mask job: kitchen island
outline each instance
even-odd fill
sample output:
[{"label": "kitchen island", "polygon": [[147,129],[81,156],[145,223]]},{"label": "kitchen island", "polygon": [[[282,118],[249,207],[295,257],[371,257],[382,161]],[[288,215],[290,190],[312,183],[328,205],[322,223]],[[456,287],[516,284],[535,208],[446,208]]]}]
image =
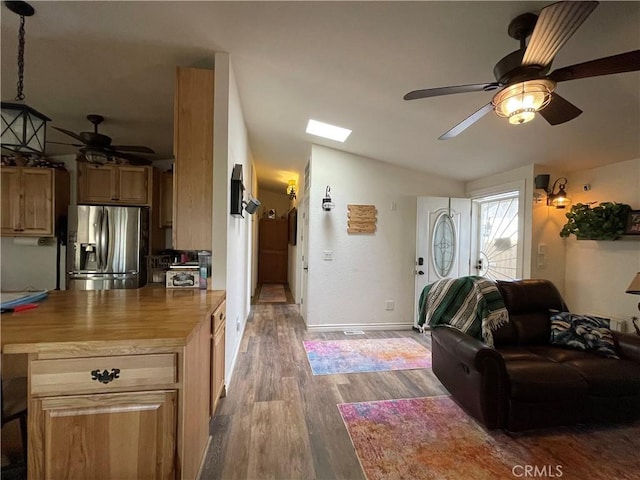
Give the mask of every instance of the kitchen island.
[{"label": "kitchen island", "polygon": [[54,291],[34,309],[2,316],[1,335],[2,354],[28,354],[28,419],[28,473],[30,479],[50,478],[139,479],[145,478],[188,479],[198,478],[209,440],[209,423],[219,395],[224,391],[224,359],[225,291],[173,290],[154,287],[145,287],[140,289],[95,291]]}]

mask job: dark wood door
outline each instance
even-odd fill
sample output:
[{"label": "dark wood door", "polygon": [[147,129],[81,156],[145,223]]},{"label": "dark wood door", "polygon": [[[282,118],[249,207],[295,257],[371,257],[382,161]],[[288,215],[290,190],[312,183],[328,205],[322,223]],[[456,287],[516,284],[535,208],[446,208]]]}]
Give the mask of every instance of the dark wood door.
[{"label": "dark wood door", "polygon": [[287,219],[275,219],[261,218],[259,226],[258,271],[258,281],[261,283],[288,283],[288,223]]}]

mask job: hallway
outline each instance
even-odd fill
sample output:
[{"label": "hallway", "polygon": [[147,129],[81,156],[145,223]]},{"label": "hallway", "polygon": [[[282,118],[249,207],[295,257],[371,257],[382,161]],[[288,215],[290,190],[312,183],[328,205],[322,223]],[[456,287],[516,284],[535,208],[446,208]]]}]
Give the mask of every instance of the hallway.
[{"label": "hallway", "polygon": [[313,376],[302,344],[303,340],[325,339],[410,337],[430,348],[430,337],[411,331],[372,331],[362,335],[348,337],[342,332],[307,332],[296,304],[255,304],[245,330],[231,382],[227,387],[227,396],[221,400],[211,426],[213,436],[203,471],[202,479],[364,479],[362,471],[337,408],[337,403],[439,395],[447,393],[429,369],[334,375]]}]

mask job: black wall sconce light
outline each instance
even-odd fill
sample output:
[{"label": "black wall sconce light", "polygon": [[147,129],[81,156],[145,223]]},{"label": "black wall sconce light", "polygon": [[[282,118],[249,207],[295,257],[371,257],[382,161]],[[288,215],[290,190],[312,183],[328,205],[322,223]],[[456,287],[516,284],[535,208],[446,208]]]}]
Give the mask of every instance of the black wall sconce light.
[{"label": "black wall sconce light", "polygon": [[249,195],[249,201],[243,200],[245,188],[243,184],[243,169],[241,164],[235,164],[232,173],[230,188],[230,215],[238,217],[243,217],[243,209],[250,214],[254,214],[257,209],[261,204],[260,202]]},{"label": "black wall sconce light", "polygon": [[331,195],[330,197],[331,191],[330,186],[327,185],[325,192],[325,195],[322,201],[322,207],[324,211],[331,211],[335,206],[336,205],[332,202]]},{"label": "black wall sconce light", "polygon": [[292,179],[288,181],[286,192],[290,200],[293,200],[297,198],[296,193],[296,181]]},{"label": "black wall sconce light", "polygon": [[564,177],[561,177],[555,180],[555,181],[549,189],[550,179],[550,174],[540,174],[535,177],[535,189],[543,189],[547,194],[547,206],[553,206],[558,209],[564,209],[570,204],[570,200],[567,196],[565,189],[568,180]]}]

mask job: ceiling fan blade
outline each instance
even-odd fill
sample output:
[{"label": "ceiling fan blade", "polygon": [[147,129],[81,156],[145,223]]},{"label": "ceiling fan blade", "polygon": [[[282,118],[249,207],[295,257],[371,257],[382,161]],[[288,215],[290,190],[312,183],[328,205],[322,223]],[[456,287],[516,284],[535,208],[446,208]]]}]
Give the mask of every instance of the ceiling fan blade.
[{"label": "ceiling fan blade", "polygon": [[49,144],[55,144],[68,146],[79,147],[83,147],[86,145],[80,144],[68,143],[62,142],[58,142],[54,141],[46,140],[46,143]]},{"label": "ceiling fan blade", "polygon": [[556,125],[564,123],[574,119],[579,116],[583,111],[556,93],[553,93],[550,103],[544,108],[538,112],[549,124]]},{"label": "ceiling fan blade", "polygon": [[547,76],[553,81],[558,82],[605,75],[636,71],[640,70],[640,50],[636,50],[569,66],[557,69]]},{"label": "ceiling fan blade", "polygon": [[493,104],[490,102],[468,117],[445,133],[438,138],[440,140],[446,140],[452,138],[456,136],[469,127],[489,112],[493,110]]},{"label": "ceiling fan blade", "polygon": [[84,139],[79,135],[71,131],[57,127],[53,126],[51,127],[61,132],[66,134],[79,141],[82,142],[82,145],[86,145],[86,143]]},{"label": "ceiling fan blade", "polygon": [[148,147],[143,146],[123,145],[111,145],[110,148],[121,152],[128,152],[143,153],[154,154],[155,151]]},{"label": "ceiling fan blade", "polygon": [[550,64],[557,53],[598,5],[598,1],[561,1],[550,5],[542,9],[535,26],[523,58],[522,65],[533,65],[546,66]]},{"label": "ceiling fan blade", "polygon": [[404,96],[404,100],[411,100],[431,97],[454,94],[481,91],[490,91],[495,90],[502,86],[502,84],[495,82],[490,83],[474,84],[456,86],[452,86],[428,89],[416,90],[408,93]]}]

